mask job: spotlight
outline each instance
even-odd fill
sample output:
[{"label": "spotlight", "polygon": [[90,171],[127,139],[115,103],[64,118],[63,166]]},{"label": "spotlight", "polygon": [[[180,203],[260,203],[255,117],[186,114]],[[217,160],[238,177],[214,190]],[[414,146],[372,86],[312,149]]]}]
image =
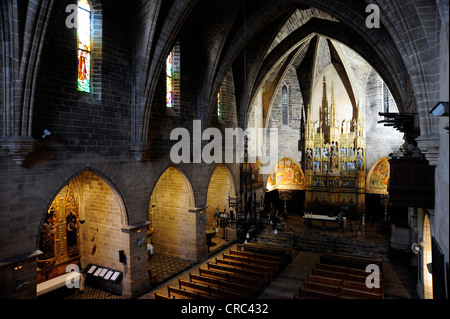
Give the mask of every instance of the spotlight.
[{"label": "spotlight", "polygon": [[46,129],[44,131],[43,137],[42,135],[42,139],[45,139],[46,137],[51,135],[51,132]]}]

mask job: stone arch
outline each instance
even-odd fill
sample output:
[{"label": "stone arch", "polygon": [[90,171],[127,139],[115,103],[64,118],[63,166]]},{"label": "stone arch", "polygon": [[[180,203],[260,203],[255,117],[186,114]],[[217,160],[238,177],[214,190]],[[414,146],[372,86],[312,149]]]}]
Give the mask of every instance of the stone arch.
[{"label": "stone arch", "polygon": [[211,226],[214,221],[214,214],[217,208],[222,212],[226,209],[226,212],[230,210],[228,203],[228,197],[235,197],[236,193],[236,187],[234,179],[232,174],[228,167],[224,164],[218,164],[213,171],[210,177],[208,185],[207,194],[207,207],[206,211],[207,223],[207,228]]},{"label": "stone arch", "polygon": [[154,233],[151,236],[151,241],[154,246],[155,253],[162,253],[190,260],[197,260],[196,241],[197,232],[196,227],[197,223],[195,211],[195,200],[192,185],[186,174],[178,167],[178,166],[170,165],[159,177],[153,189],[151,197],[151,201],[153,205],[150,212],[152,215],[150,227],[154,229]]},{"label": "stone arch", "polygon": [[[266,187],[269,191],[275,188],[287,189],[304,190],[305,188],[305,175],[302,169],[300,164],[295,160],[288,157],[281,157],[281,158],[272,169],[271,173],[268,177],[266,183]],[[295,172],[291,179],[285,181],[285,178],[283,174],[283,179],[282,183],[278,183],[276,178],[279,167],[280,162],[283,162],[283,168],[288,166]],[[274,183],[273,185],[269,185],[269,183]]]},{"label": "stone arch", "polygon": [[[65,273],[67,264],[76,264],[83,268],[90,263],[102,265],[114,269],[123,269],[116,254],[120,250],[129,250],[129,236],[121,231],[127,223],[127,216],[125,206],[121,196],[112,182],[102,174],[89,167],[78,172],[72,176],[57,190],[43,215],[37,236],[37,248],[42,250],[40,231],[45,231],[49,234],[48,229],[54,229],[54,234],[50,235],[54,255],[45,253],[38,257],[37,283],[41,282]],[[73,244],[69,245],[69,226],[74,226],[70,228],[70,234],[75,233],[76,240],[75,249]],[[46,219],[50,216],[54,218],[53,222],[49,224]],[[70,217],[75,217],[74,224],[70,225]],[[68,198],[72,198],[71,205],[67,206]]]}]

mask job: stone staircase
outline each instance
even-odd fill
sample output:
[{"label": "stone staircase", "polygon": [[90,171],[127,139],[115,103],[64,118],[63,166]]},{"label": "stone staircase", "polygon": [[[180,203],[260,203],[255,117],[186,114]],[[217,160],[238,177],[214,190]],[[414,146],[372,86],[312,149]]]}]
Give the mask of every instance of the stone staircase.
[{"label": "stone staircase", "polygon": [[358,239],[356,236],[349,236],[329,234],[322,232],[301,232],[285,231],[274,234],[272,227],[268,227],[251,241],[262,245],[263,244],[308,251],[320,253],[326,253],[324,252],[374,258],[387,260],[389,251],[389,243],[378,242]]}]

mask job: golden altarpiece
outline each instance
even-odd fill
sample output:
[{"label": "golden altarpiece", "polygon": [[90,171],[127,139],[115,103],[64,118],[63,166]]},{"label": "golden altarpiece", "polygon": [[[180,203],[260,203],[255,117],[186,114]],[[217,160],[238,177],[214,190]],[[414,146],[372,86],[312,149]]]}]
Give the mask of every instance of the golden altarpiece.
[{"label": "golden altarpiece", "polygon": [[70,264],[74,264],[79,266],[80,256],[79,202],[78,198],[73,189],[73,184],[71,181],[55,198],[47,212],[42,225],[39,241],[39,249],[43,252],[37,259],[38,270],[37,274],[37,283],[39,283],[63,274],[66,272],[66,267]]},{"label": "golden altarpiece", "polygon": [[364,126],[361,109],[358,102],[357,112],[350,115],[349,119],[338,120],[336,116],[336,105],[334,95],[334,86],[332,82],[331,91],[331,104],[328,103],[326,77],[324,75],[322,104],[319,111],[319,120],[313,121],[311,117],[311,111],[308,107],[307,120],[305,130],[305,175],[306,179],[305,202],[305,209],[312,208],[314,202],[326,203],[341,206],[354,206],[358,212],[363,212],[365,208],[365,143]]}]

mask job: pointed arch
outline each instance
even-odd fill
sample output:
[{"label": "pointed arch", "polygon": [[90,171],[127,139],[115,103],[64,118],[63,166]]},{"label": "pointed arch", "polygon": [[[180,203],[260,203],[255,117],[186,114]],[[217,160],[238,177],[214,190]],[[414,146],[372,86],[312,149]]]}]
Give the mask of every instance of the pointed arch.
[{"label": "pointed arch", "polygon": [[115,269],[120,269],[120,264],[115,255],[109,253],[115,251],[129,247],[129,243],[127,239],[121,236],[123,226],[127,224],[127,216],[125,206],[122,197],[110,180],[90,168],[86,168],[71,177],[61,186],[53,197],[43,215],[37,236],[37,248],[44,251],[37,259],[38,266],[37,279],[38,283],[52,278],[63,273],[67,264],[77,264],[82,267],[90,263],[100,264]]},{"label": "pointed arch", "polygon": [[268,178],[266,187],[269,191],[276,189],[301,190],[305,190],[305,176],[302,170],[300,165],[295,161],[287,157],[285,157],[278,161],[276,165],[272,170]]}]

